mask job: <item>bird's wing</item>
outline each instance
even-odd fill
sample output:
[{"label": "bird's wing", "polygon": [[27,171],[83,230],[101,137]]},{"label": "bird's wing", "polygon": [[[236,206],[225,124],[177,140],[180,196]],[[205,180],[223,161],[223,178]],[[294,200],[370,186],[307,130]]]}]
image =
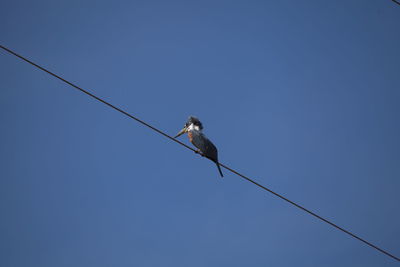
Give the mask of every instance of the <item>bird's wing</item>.
[{"label": "bird's wing", "polygon": [[205,155],[211,159],[216,162],[218,162],[218,151],[214,144],[207,138],[205,137],[204,151],[202,151]]}]

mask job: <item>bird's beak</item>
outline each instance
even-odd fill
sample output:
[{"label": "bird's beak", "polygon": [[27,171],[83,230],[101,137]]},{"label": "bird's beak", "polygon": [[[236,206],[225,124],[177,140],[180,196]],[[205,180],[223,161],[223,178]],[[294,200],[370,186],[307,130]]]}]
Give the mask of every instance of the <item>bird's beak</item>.
[{"label": "bird's beak", "polygon": [[176,138],[187,132],[188,128],[187,130],[187,127],[185,127],[173,138]]}]

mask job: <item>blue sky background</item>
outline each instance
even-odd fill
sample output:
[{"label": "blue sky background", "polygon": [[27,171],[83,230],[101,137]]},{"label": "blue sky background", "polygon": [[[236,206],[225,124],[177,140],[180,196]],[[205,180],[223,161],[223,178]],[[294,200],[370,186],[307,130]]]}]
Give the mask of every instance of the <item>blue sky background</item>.
[{"label": "blue sky background", "polygon": [[[207,136],[218,146],[221,161],[265,185],[396,255],[400,256],[400,151],[400,71],[400,7],[389,0],[316,1],[25,1],[4,1],[0,10],[1,44],[8,47],[172,135],[179,131],[190,114],[202,119]],[[215,165],[3,51],[0,55],[0,120],[1,124],[0,175],[0,266],[20,267],[107,266],[399,266],[397,262],[249,183],[225,171],[225,179],[220,179]]]}]

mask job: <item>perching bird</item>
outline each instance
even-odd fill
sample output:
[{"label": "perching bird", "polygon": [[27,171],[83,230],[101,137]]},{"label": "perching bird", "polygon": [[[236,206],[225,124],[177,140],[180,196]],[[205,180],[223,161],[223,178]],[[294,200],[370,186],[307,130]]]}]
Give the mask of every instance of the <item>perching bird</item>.
[{"label": "perching bird", "polygon": [[221,177],[223,176],[218,160],[218,152],[215,146],[202,132],[203,127],[202,124],[196,117],[190,116],[184,127],[175,137],[176,138],[183,134],[187,132],[190,141],[197,149],[198,147],[197,153],[201,152],[201,154],[216,163]]}]

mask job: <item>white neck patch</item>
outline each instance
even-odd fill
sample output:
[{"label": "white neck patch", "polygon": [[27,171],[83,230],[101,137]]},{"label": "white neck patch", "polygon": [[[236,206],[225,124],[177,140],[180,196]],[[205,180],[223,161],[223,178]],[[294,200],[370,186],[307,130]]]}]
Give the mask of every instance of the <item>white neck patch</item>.
[{"label": "white neck patch", "polygon": [[188,126],[188,131],[201,131],[199,126],[195,125],[193,123]]}]

